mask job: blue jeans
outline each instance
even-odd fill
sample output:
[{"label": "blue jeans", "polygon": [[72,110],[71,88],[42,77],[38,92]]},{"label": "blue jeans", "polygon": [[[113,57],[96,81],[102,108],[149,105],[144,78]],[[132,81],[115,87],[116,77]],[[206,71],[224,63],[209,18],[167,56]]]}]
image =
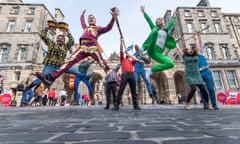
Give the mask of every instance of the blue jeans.
[{"label": "blue jeans", "polygon": [[[204,70],[200,72],[203,80],[204,80],[204,81],[206,85],[206,89],[207,87],[208,92],[212,105],[212,106],[216,106],[216,96],[214,86],[214,82],[212,74],[210,70],[209,69],[205,69],[207,70]],[[202,95],[201,91],[200,90],[200,94],[203,104],[205,104],[206,103]]]},{"label": "blue jeans", "polygon": [[29,104],[31,100],[35,95],[35,93],[31,90],[33,89],[30,89],[28,90],[24,92],[23,92],[21,100],[21,103],[28,104]]},{"label": "blue jeans", "polygon": [[91,85],[87,79],[77,76],[76,75],[74,82],[74,93],[76,97],[76,100],[79,100],[80,96],[80,93],[78,93],[78,88],[80,81],[83,81],[84,85],[85,83],[88,88],[90,94],[93,90],[92,86]]},{"label": "blue jeans", "polygon": [[140,72],[136,72],[135,70],[134,75],[136,83],[137,86],[139,74],[141,76],[147,88],[147,90],[150,96],[153,96],[153,94],[151,86],[149,82],[146,77],[146,73],[145,70],[144,70]]},{"label": "blue jeans", "polygon": [[[46,74],[45,75],[58,69],[60,67],[56,66],[53,66],[45,65],[42,72],[44,73],[42,74]],[[77,69],[73,68],[71,68],[67,70],[66,73],[71,73],[75,75],[76,76],[81,77],[79,78],[86,77],[86,74],[84,74],[80,73]],[[29,90],[33,87],[38,85],[41,84],[41,80],[39,79],[35,79],[37,80],[32,81],[32,83],[26,87],[29,87]],[[26,98],[24,98],[28,96],[27,89],[27,91],[23,92],[22,97],[21,104],[22,102],[27,104],[31,101],[26,101]]]}]

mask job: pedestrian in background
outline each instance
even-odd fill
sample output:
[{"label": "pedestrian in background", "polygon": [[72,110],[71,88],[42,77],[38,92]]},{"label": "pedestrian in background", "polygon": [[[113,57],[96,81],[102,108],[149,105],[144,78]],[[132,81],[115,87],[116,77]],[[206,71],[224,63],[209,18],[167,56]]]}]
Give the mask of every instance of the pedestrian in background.
[{"label": "pedestrian in background", "polygon": [[115,106],[116,101],[114,100],[116,100],[117,84],[117,75],[119,68],[120,70],[121,64],[118,64],[114,69],[110,69],[110,70],[106,76],[105,78],[106,86],[106,105],[104,109],[109,109],[110,107],[111,101],[112,99],[112,101]]}]

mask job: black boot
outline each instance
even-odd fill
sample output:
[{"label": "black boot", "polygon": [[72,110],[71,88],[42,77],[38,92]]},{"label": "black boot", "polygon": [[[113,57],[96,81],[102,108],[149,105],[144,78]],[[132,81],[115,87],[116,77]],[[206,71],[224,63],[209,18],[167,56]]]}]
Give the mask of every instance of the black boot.
[{"label": "black boot", "polygon": [[114,107],[110,110],[114,111],[118,111],[119,109],[119,105],[114,105]]},{"label": "black boot", "polygon": [[134,106],[134,109],[136,110],[140,110],[142,109],[138,106],[140,105],[138,105]]},{"label": "black boot", "polygon": [[106,110],[110,108],[108,104],[106,107],[103,108],[106,109]]}]

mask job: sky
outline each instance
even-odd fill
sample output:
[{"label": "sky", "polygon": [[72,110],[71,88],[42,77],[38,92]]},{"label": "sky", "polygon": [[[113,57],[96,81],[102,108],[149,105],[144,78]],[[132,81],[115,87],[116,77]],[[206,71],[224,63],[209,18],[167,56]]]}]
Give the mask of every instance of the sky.
[{"label": "sky", "polygon": [[[97,25],[102,26],[107,25],[111,18],[110,9],[113,7],[118,7],[120,11],[120,15],[118,17],[120,25],[123,35],[126,46],[133,44],[131,43],[137,44],[141,46],[144,41],[148,35],[150,31],[150,29],[141,12],[140,11],[140,6],[143,5],[145,6],[145,10],[149,15],[154,22],[157,17],[163,17],[167,9],[173,11],[178,7],[195,7],[200,0],[61,0],[23,0],[24,3],[39,3],[44,4],[50,12],[54,15],[55,8],[59,8],[65,16],[64,22],[68,23],[71,32],[74,37],[76,43],[77,42],[83,31],[81,27],[79,18],[83,10],[86,10],[86,19],[89,14],[92,14],[96,17]],[[98,40],[104,51],[103,55],[105,58],[115,51],[115,52],[119,53],[120,41],[120,35],[116,24],[115,23],[112,30],[100,36]],[[239,2],[239,0],[209,0],[211,7],[218,7],[222,8],[222,11],[228,13],[240,13],[240,10],[238,5],[235,4]]]}]

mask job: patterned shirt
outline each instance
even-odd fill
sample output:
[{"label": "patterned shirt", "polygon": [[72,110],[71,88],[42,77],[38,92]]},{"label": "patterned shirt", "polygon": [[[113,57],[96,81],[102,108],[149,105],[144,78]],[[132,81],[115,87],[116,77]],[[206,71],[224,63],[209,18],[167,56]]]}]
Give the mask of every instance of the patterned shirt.
[{"label": "patterned shirt", "polygon": [[68,35],[68,39],[69,39],[67,43],[63,45],[59,45],[55,42],[49,38],[47,36],[47,32],[46,30],[42,32],[41,32],[40,36],[44,42],[45,42],[48,47],[47,55],[46,56],[43,61],[43,64],[53,66],[58,66],[64,63],[65,59],[66,56],[68,51],[74,44],[74,40],[71,34],[69,32]]}]

